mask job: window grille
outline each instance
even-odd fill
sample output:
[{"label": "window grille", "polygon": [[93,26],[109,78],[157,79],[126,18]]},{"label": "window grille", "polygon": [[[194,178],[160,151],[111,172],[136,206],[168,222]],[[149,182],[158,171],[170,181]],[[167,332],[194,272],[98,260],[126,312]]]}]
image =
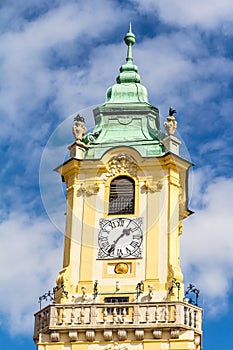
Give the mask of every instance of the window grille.
[{"label": "window grille", "polygon": [[109,214],[134,214],[135,196],[135,187],[134,180],[129,177],[125,176],[119,176],[112,181],[110,185],[109,208]]}]

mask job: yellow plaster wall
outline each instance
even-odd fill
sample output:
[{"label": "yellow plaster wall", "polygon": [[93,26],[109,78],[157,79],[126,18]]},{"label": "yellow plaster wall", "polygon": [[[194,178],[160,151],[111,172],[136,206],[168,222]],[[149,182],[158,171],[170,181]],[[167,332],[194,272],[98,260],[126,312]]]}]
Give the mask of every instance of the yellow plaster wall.
[{"label": "yellow plaster wall", "polygon": [[[185,171],[185,165],[181,162],[176,163],[171,155],[161,159],[143,159],[132,149],[125,148],[119,151],[127,153],[136,158],[138,166],[138,174],[133,178],[135,182],[135,213],[126,217],[133,217],[142,216],[144,232],[143,243],[143,259],[136,259],[132,264],[134,272],[127,276],[107,273],[107,260],[98,260],[98,243],[99,219],[103,217],[112,218],[120,215],[108,215],[108,204],[110,183],[116,176],[125,175],[132,176],[126,172],[120,172],[112,176],[106,177],[106,165],[109,159],[116,154],[115,148],[103,156],[102,161],[82,163],[80,167],[78,161],[73,161],[61,169],[67,183],[67,217],[66,236],[64,250],[64,266],[70,264],[69,268],[73,285],[79,285],[75,292],[80,293],[80,286],[86,285],[90,294],[92,291],[93,283],[97,278],[102,289],[107,290],[114,285],[116,280],[120,279],[122,286],[133,288],[134,284],[141,280],[145,280],[145,285],[152,283],[154,290],[167,292],[169,285],[165,283],[173,278],[181,282],[182,278],[179,256],[180,243],[179,238],[179,211],[180,179],[179,174],[181,167],[183,175]],[[79,186],[98,183],[99,192],[89,195],[84,193],[77,195]],[[154,186],[159,182],[163,185],[159,191],[149,189]],[[185,184],[182,184],[184,193],[186,191]],[[144,189],[146,182],[148,187]],[[73,286],[70,291],[74,292]]]}]

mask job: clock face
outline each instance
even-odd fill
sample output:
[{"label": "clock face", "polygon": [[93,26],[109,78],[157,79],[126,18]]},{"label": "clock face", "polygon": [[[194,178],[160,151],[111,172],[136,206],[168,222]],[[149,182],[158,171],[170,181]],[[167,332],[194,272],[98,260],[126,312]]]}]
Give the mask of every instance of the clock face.
[{"label": "clock face", "polygon": [[132,219],[126,218],[116,218],[112,219],[100,219],[100,229],[98,239],[99,249],[98,258],[140,258],[142,253],[141,247],[143,236],[141,228],[142,222],[142,218],[136,218]]}]

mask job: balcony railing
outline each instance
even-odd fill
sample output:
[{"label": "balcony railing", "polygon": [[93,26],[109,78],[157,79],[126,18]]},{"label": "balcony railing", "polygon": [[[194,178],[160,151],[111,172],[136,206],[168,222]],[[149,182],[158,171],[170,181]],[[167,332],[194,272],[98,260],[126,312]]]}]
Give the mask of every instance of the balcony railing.
[{"label": "balcony railing", "polygon": [[202,310],[196,306],[182,302],[161,302],[153,303],[123,303],[116,305],[111,304],[111,312],[109,312],[109,303],[100,304],[96,303],[90,304],[68,304],[64,305],[58,304],[52,304],[46,307],[35,314],[35,326],[34,337],[37,337],[39,333],[46,333],[50,331],[55,331],[71,329],[78,329],[83,330],[92,328],[100,330],[107,327],[116,328],[122,327],[133,328],[143,328],[158,327],[191,328],[200,333],[202,328],[201,322],[202,318]]}]

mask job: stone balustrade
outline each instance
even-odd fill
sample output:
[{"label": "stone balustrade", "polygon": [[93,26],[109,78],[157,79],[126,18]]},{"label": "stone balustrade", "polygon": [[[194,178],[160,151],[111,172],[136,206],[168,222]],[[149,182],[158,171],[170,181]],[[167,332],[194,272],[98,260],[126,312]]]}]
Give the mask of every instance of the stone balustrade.
[{"label": "stone balustrade", "polygon": [[35,314],[35,325],[34,338],[37,339],[40,333],[51,333],[51,338],[54,341],[59,341],[59,331],[69,331],[71,339],[75,340],[77,336],[77,331],[86,332],[86,339],[90,341],[95,338],[95,331],[103,331],[103,339],[111,339],[113,330],[118,332],[118,338],[122,340],[127,336],[127,329],[134,330],[136,339],[142,339],[146,329],[153,329],[153,334],[154,338],[159,338],[163,329],[171,329],[171,336],[175,338],[179,336],[179,329],[189,329],[193,330],[197,333],[201,333],[202,310],[198,307],[184,302],[152,302],[150,303],[134,303],[108,304],[104,303],[80,304],[53,304],[49,305]]}]

